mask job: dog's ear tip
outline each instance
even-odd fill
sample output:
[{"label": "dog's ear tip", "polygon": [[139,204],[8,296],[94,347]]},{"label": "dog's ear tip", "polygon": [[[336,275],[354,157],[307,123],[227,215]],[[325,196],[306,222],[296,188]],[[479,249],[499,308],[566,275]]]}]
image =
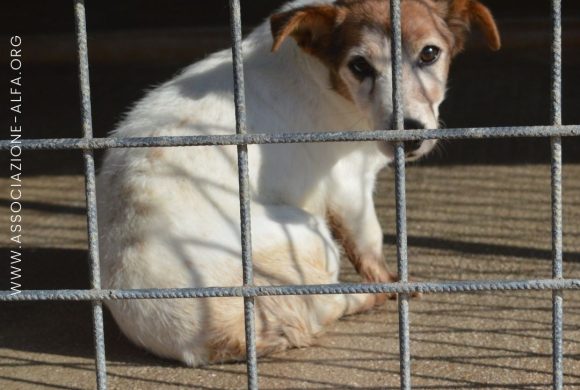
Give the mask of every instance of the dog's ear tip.
[{"label": "dog's ear tip", "polygon": [[490,50],[497,51],[502,47],[501,38],[497,24],[494,17],[488,7],[487,7],[478,0],[471,0],[469,11],[470,11],[470,17],[473,22],[477,24],[484,34],[486,43]]},{"label": "dog's ear tip", "polygon": [[487,45],[490,50],[494,52],[500,51],[502,47],[502,43],[499,37],[494,37],[494,38],[487,42]]},{"label": "dog's ear tip", "polygon": [[495,51],[499,51],[502,47],[502,42],[498,31],[496,28],[494,32],[488,39],[488,45],[489,49],[495,52]]},{"label": "dog's ear tip", "polygon": [[315,39],[320,36],[324,36],[323,32],[331,31],[336,22],[338,15],[338,11],[334,5],[324,4],[320,5],[309,5],[274,14],[270,16],[270,28],[274,43],[272,49],[273,52],[279,49],[285,39],[290,36],[305,50],[312,45]]},{"label": "dog's ear tip", "polygon": [[270,48],[271,53],[274,53],[278,51],[283,42],[283,39],[279,39],[278,37],[278,39],[274,39],[272,43],[271,50]]}]

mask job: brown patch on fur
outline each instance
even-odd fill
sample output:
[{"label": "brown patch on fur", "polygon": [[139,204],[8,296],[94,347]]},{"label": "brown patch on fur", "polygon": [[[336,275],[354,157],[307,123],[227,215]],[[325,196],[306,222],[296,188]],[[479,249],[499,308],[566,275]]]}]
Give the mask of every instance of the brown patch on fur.
[{"label": "brown patch on fur", "polygon": [[330,71],[330,78],[331,88],[337,92],[340,95],[354,103],[354,100],[350,93],[344,81],[336,71]]},{"label": "brown patch on fur", "polygon": [[150,214],[152,212],[152,208],[148,201],[144,200],[147,198],[141,196],[142,194],[130,184],[125,184],[120,188],[119,195],[119,202],[123,203],[127,207],[133,210],[136,215],[142,216]]},{"label": "brown patch on fur", "polygon": [[150,204],[146,202],[137,200],[133,203],[133,208],[136,215],[143,216],[145,216],[151,214],[152,210],[152,208]]},{"label": "brown patch on fur", "polygon": [[373,254],[369,254],[361,253],[354,240],[351,233],[340,218],[339,216],[332,212],[328,212],[327,219],[331,230],[334,236],[341,244],[349,261],[352,263],[355,269],[362,277],[365,282],[392,282],[397,280],[396,276],[387,271],[385,263],[383,259]]},{"label": "brown patch on fur", "polygon": [[495,21],[489,9],[477,1],[472,1],[471,6],[471,16],[474,22],[482,29],[487,43],[490,49],[496,51],[501,48],[501,38]]},{"label": "brown patch on fur", "polygon": [[129,198],[133,196],[135,192],[133,186],[125,184],[121,186],[120,191],[120,195],[122,199]]},{"label": "brown patch on fur", "polygon": [[[360,44],[363,28],[379,31],[387,37],[391,36],[390,15],[390,3],[383,0],[338,0],[332,4],[305,6],[273,15],[270,18],[273,41],[272,51],[276,51],[287,37],[292,37],[303,50],[317,58],[329,68],[329,79],[331,87],[347,99],[353,100],[344,82],[339,75],[339,69],[344,63],[349,49]],[[401,4],[403,45],[412,45],[420,37],[437,31],[448,44],[452,54],[456,54],[462,50],[472,21],[483,30],[489,47],[497,51],[501,46],[498,30],[490,11],[477,0],[403,0]]]},{"label": "brown patch on fur", "polygon": [[491,50],[499,50],[501,46],[501,41],[498,29],[493,17],[488,8],[476,0],[440,0],[438,1],[447,3],[447,11],[445,17],[448,26],[456,38],[456,43],[453,48],[452,54],[454,55],[463,50],[467,36],[470,30],[472,21],[483,31],[486,42]]},{"label": "brown patch on fur", "polygon": [[[320,330],[312,323],[313,319],[311,312],[316,309],[315,300],[321,296],[272,296],[255,298],[256,350],[259,357],[264,355],[294,347],[305,347],[311,345],[315,336]],[[292,248],[285,244],[256,250],[253,255],[255,276],[254,281],[255,285],[322,284],[329,283],[330,277],[325,269],[325,249],[317,243],[313,245],[309,245]],[[213,305],[211,316],[207,346],[209,362],[221,362],[245,359],[246,353],[243,306],[241,299],[237,298],[219,299],[219,305]]]},{"label": "brown patch on fur", "polygon": [[355,243],[350,233],[346,228],[339,217],[335,214],[329,211],[327,214],[327,220],[331,231],[335,239],[338,240],[342,247],[348,260],[351,262],[360,275],[359,268],[361,267],[360,263],[361,263],[359,254],[356,248]]},{"label": "brown patch on fur", "polygon": [[[372,309],[377,299],[373,294],[348,295],[263,296],[255,298],[256,344],[256,353],[260,356],[292,348],[310,346],[315,342],[315,338],[323,331],[323,326],[333,322],[344,315],[352,314]],[[255,285],[302,284],[322,284],[329,283],[329,276],[325,268],[324,247],[321,243],[309,241],[294,250],[286,245],[282,245],[258,250],[254,254]],[[243,360],[246,356],[243,304],[241,298],[218,298],[212,308],[207,327],[207,345],[208,359],[210,363]]]},{"label": "brown patch on fur", "polygon": [[[391,273],[387,270],[385,261],[380,257],[373,254],[364,254],[360,252],[355,243],[351,233],[337,214],[328,211],[327,216],[329,226],[334,236],[342,245],[348,259],[353,265],[358,274],[362,277],[365,282],[382,283],[391,283],[398,282],[399,278],[395,274]],[[396,297],[396,294],[376,294],[376,305],[381,305],[388,298],[392,299]],[[420,297],[421,293],[412,293],[411,297]]]},{"label": "brown patch on fur", "polygon": [[240,298],[219,298],[214,300],[212,307],[211,318],[208,322],[209,326],[208,333],[208,342],[206,346],[208,353],[208,361],[212,363],[241,360],[245,358],[246,354],[246,349],[243,308],[243,300]]},{"label": "brown patch on fur", "polygon": [[[277,296],[275,297],[257,297],[255,310],[256,316],[256,351],[258,356],[262,356],[294,347],[305,347],[311,345],[317,332],[312,328],[310,323],[311,319],[310,312],[313,308],[310,301],[320,297],[296,296]],[[208,343],[206,344],[209,362],[222,362],[242,360],[246,357],[246,348],[243,307],[241,300],[227,302],[220,298],[220,309],[214,312],[209,331]]]},{"label": "brown patch on fur", "polygon": [[158,147],[156,148],[150,148],[147,153],[147,158],[152,162],[159,160],[163,157],[165,152],[164,152],[163,148]]},{"label": "brown patch on fur", "polygon": [[270,285],[309,284],[320,284],[329,283],[330,277],[326,270],[326,254],[322,244],[315,247],[311,246],[305,249],[284,244],[262,249],[255,250],[253,255],[254,263],[254,271],[256,275],[255,285],[265,284]]},{"label": "brown patch on fur", "polygon": [[444,16],[445,8],[437,7],[431,0],[409,0],[402,3],[402,15],[401,26],[403,38],[403,45],[411,52],[419,52],[421,48],[416,45],[423,45],[426,38],[431,36],[435,33],[441,37],[446,42],[448,47],[453,47],[455,40],[454,36],[445,23]]},{"label": "brown patch on fur", "polygon": [[[343,316],[370,310],[378,300],[373,294],[357,294],[342,296],[327,295],[311,296],[266,297],[257,298],[257,311],[262,328],[261,335],[264,347],[268,344],[278,347],[280,343],[275,336],[282,334],[284,339],[288,341],[288,347],[303,347],[313,344],[315,336],[321,333],[322,329],[313,329],[310,320],[306,319],[312,316],[308,312],[315,311],[321,325],[328,325]],[[254,256],[256,277],[255,285],[288,284],[326,284],[331,281],[331,277],[326,270],[325,252],[323,247],[311,247],[309,252],[302,251],[298,253],[282,246],[274,250],[260,251]]]},{"label": "brown patch on fur", "polygon": [[323,5],[319,6],[307,6],[274,15],[270,17],[272,35],[274,39],[272,51],[276,51],[287,36],[292,36],[300,47],[307,52],[313,54],[324,51],[329,44],[332,37],[332,31],[334,24],[342,10],[332,5]]},{"label": "brown patch on fur", "polygon": [[377,7],[379,0],[360,1],[340,0],[333,5],[307,6],[276,14],[270,17],[272,34],[274,39],[272,51],[276,51],[287,37],[293,37],[301,49],[320,60],[329,70],[329,81],[332,88],[344,97],[352,101],[349,91],[339,74],[339,70],[345,59],[348,49],[359,44],[362,38],[361,29],[364,24],[363,21],[367,21],[371,18],[379,20],[377,13],[386,17],[387,7]]}]

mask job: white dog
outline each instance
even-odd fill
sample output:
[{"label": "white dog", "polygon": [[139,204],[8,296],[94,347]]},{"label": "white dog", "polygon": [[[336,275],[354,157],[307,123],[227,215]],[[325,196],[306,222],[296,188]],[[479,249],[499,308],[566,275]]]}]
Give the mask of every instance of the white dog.
[{"label": "white dog", "polygon": [[[242,276],[236,146],[209,146],[199,147],[118,149],[108,151],[98,181],[98,203],[103,287],[108,289],[241,286]],[[243,42],[248,132],[266,133],[390,128],[392,108],[389,0],[342,0],[317,2],[301,0],[289,4],[259,27]],[[392,146],[377,142],[316,144],[249,145],[253,258],[256,285],[316,284],[337,283],[342,249],[365,282],[389,282],[395,279],[386,269],[382,251],[382,234],[372,200],[377,173],[392,160]],[[444,97],[450,59],[462,49],[471,23],[481,27],[490,48],[499,49],[499,34],[489,10],[475,0],[402,0],[404,110],[407,128],[437,128],[438,108]],[[134,342],[156,354],[194,365],[245,358],[244,316],[242,298],[191,299],[107,301],[107,305],[124,333]],[[186,68],[181,74],[151,92],[132,109],[114,133],[114,137],[177,136],[235,133],[231,51],[224,50]],[[324,326],[342,316],[370,309],[385,298],[373,295],[262,296],[256,299],[256,340],[258,354],[309,345]],[[414,159],[428,152],[436,141],[409,144],[408,158]]]}]

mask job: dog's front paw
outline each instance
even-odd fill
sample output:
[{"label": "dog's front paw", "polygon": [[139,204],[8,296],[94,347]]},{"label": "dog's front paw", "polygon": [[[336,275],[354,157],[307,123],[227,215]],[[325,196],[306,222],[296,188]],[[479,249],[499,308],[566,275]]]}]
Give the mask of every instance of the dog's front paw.
[{"label": "dog's front paw", "polygon": [[[360,274],[364,282],[371,283],[392,283],[398,280],[396,276],[387,270],[386,265],[382,259],[379,261],[370,261],[363,263],[359,271]],[[397,295],[393,293],[380,293],[375,295],[375,306],[381,306],[389,299],[394,299]]]},{"label": "dog's front paw", "polygon": [[363,258],[361,262],[358,271],[361,276],[365,282],[374,283],[390,283],[398,281],[397,276],[387,270],[385,262],[382,258],[378,259],[373,257],[374,258]]},{"label": "dog's front paw", "polygon": [[[400,281],[398,275],[387,271],[386,267],[383,267],[379,266],[372,269],[367,269],[363,272],[361,272],[364,281],[370,283],[395,283]],[[383,305],[386,300],[395,300],[399,294],[396,293],[385,293],[381,294],[376,294],[376,299],[375,306]],[[423,295],[419,292],[414,292],[410,294],[410,298],[419,298]]]},{"label": "dog's front paw", "polygon": [[[412,298],[420,298],[422,297],[422,293],[420,292],[413,292],[408,295]],[[392,282],[399,282],[400,280],[400,278],[395,274],[390,274],[392,278]],[[397,298],[398,294],[394,293],[390,293],[392,294],[389,294],[389,299],[394,300]],[[414,281],[411,277],[410,281]]]}]

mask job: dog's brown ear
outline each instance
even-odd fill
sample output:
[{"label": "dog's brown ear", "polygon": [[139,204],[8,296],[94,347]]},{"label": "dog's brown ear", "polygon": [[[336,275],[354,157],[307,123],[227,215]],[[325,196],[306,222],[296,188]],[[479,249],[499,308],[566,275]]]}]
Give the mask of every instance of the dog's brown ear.
[{"label": "dog's brown ear", "polygon": [[448,5],[446,21],[450,29],[455,36],[455,43],[452,54],[454,55],[460,52],[464,48],[466,39],[472,23],[481,29],[484,35],[486,43],[490,49],[496,51],[500,49],[501,45],[500,35],[496,24],[492,14],[489,9],[477,0],[446,0]]},{"label": "dog's brown ear", "polygon": [[290,36],[295,39],[298,45],[307,52],[313,52],[320,51],[329,41],[339,13],[338,7],[330,5],[322,5],[318,6],[307,6],[275,14],[270,17],[271,30],[273,38],[273,42],[272,51],[276,51],[287,37]]},{"label": "dog's brown ear", "polygon": [[501,48],[501,40],[498,28],[492,15],[489,9],[478,1],[471,1],[471,13],[473,20],[483,32],[487,43],[490,49],[496,51]]}]

